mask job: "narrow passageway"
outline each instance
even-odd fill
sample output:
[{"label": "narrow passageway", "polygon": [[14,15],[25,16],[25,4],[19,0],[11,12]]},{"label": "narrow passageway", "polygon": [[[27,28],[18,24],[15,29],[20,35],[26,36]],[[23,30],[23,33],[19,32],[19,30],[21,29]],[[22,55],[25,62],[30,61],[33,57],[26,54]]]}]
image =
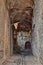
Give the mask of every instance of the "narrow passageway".
[{"label": "narrow passageway", "polygon": [[43,19],[43,0],[0,0],[0,65],[42,65],[40,63],[42,63],[42,64],[43,65],[43,22],[42,23]]},{"label": "narrow passageway", "polygon": [[15,55],[13,56],[9,59],[7,59],[3,65],[41,65],[34,56],[30,55],[32,56],[23,56],[19,55]]},{"label": "narrow passageway", "polygon": [[[10,42],[10,47],[11,53],[14,55],[12,56],[3,63],[3,65],[41,65],[37,58],[32,55],[33,52],[34,56],[35,54],[38,55],[37,50],[38,50],[37,48],[37,44],[36,40],[33,45],[32,43],[32,38],[34,39],[33,41],[38,39],[36,39],[37,37],[35,39],[35,34],[37,36],[36,34],[38,33],[34,34],[36,33],[33,34],[34,36],[32,37],[32,32],[33,33],[35,28],[35,24],[33,25],[33,21],[32,21],[34,6],[34,2],[33,1],[35,0],[15,0],[17,1],[13,0],[9,0],[11,1],[7,1],[7,8],[9,12],[10,24],[11,27],[10,30],[11,28],[10,33],[11,33],[10,36],[11,39],[10,40],[11,44]],[[33,28],[31,27],[33,26]],[[36,31],[36,30],[35,29],[35,31]],[[32,51],[32,50],[33,50],[34,51]]]},{"label": "narrow passageway", "polygon": [[[28,7],[24,8],[22,11],[21,9],[22,12],[17,11],[17,13],[15,17],[14,16],[14,21],[11,23],[12,27],[12,31],[11,29],[12,33],[12,35],[11,33],[13,40],[12,44],[13,42],[13,52],[15,53],[16,52],[20,53],[20,51],[23,51],[24,49],[24,51],[28,49],[28,50],[32,50],[31,49],[32,40],[31,42],[32,38],[32,22],[33,10],[31,7]],[[15,11],[15,10],[14,9],[14,11]]]}]

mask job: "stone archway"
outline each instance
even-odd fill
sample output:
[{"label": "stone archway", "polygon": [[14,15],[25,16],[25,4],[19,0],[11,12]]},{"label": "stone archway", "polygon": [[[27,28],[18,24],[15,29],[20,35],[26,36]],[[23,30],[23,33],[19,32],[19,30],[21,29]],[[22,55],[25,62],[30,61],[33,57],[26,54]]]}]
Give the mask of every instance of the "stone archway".
[{"label": "stone archway", "polygon": [[[11,53],[12,55],[13,50],[13,46],[12,41],[13,43],[12,38],[12,31],[9,33],[11,33],[11,37],[10,40],[11,44],[10,45],[10,49],[12,50]],[[34,44],[32,46],[33,50],[33,54],[36,56],[38,54],[34,53],[37,52],[34,50]],[[11,5],[11,9],[10,12],[12,10],[12,6]],[[9,23],[10,27],[11,29],[11,25]],[[34,24],[35,24],[34,22],[33,26],[34,28]],[[35,35],[33,36],[35,37]],[[8,4],[7,3],[7,5],[8,5]],[[30,5],[29,4],[29,6],[30,6]],[[32,6],[32,8],[33,8],[33,7]],[[7,26],[7,23],[6,24]],[[36,30],[35,29],[35,31],[36,31]],[[37,36],[37,33],[36,34]],[[33,37],[33,39],[34,39],[34,38]],[[36,40],[37,39],[35,39],[35,40]],[[36,46],[36,45],[35,44],[35,46]],[[36,48],[35,47],[35,49],[36,49]],[[35,52],[34,52],[34,51],[35,51]]]},{"label": "stone archway", "polygon": [[[33,9],[31,7],[26,7],[24,10],[21,10],[21,12],[17,11],[17,13],[16,16],[14,17],[14,22],[13,23],[14,26],[15,26],[15,28],[13,27],[14,28],[14,32],[13,33],[14,33],[14,40],[16,40],[16,42],[14,41],[14,46],[15,46],[15,42],[17,46],[17,43],[16,42],[18,42],[18,45],[20,49],[21,46],[22,48],[25,47],[25,43],[26,41],[29,41],[31,46],[31,31],[32,31],[32,14],[33,14]],[[21,42],[21,39],[19,37],[22,37],[22,34],[25,39],[25,41],[24,41],[23,38]],[[15,11],[16,9],[14,10]],[[18,36],[21,35],[21,36]],[[16,33],[15,32],[16,32]],[[16,37],[16,38],[15,38]],[[27,37],[28,37],[28,38]],[[27,38],[27,39],[26,39]],[[18,47],[17,47],[18,48]],[[19,51],[20,51],[20,50]]]},{"label": "stone archway", "polygon": [[[14,20],[15,18],[17,13],[19,14],[19,12],[28,14],[28,11],[31,13],[28,15],[29,21],[30,23],[29,23],[31,25],[31,21],[32,21],[32,14],[33,14],[33,11],[30,10],[33,10],[34,4],[33,0],[30,1],[30,0],[25,2],[25,6],[24,6],[24,2],[22,1],[23,3],[22,4],[18,4],[18,1],[14,1],[15,2],[13,6],[13,2],[11,1],[11,2],[7,3],[7,7],[9,12],[9,16],[10,16],[10,22],[12,22],[10,26],[12,26],[13,23],[15,23]],[[13,44],[12,43],[14,42],[12,40],[14,40],[12,39],[12,31],[11,31],[11,47]],[[26,10],[28,10],[27,13],[25,12],[25,8],[26,8]],[[22,2],[20,1],[20,3]],[[9,3],[11,3],[10,5]],[[18,6],[16,4],[18,4]],[[32,29],[31,26],[30,27]],[[20,6],[21,5],[21,7]],[[29,16],[29,15],[31,15]],[[11,48],[12,49],[12,47]],[[8,2],[8,1],[7,2]],[[30,3],[31,3],[31,4]],[[23,11],[23,12],[22,11]],[[31,12],[30,12],[31,11]],[[16,21],[16,20],[15,21]],[[17,20],[18,21],[18,20]],[[22,20],[21,20],[22,21]],[[28,28],[29,29],[29,28]]]},{"label": "stone archway", "polygon": [[[43,37],[42,36],[43,35],[42,33],[43,31],[42,30],[43,29],[43,24],[42,24],[43,19],[42,18],[43,7],[42,6],[43,6],[43,3],[42,3],[43,1],[41,0],[38,1],[38,0],[35,0],[35,8],[34,8],[33,28],[34,28],[34,30],[32,34],[32,36],[33,38],[32,38],[32,48],[33,48],[33,54],[34,54],[34,56],[36,56],[38,58],[38,61],[40,59],[42,63],[42,60],[43,60],[43,54],[42,51],[43,51],[43,48],[42,45],[43,45]],[[1,15],[0,16],[1,18],[0,19],[1,19],[1,23],[4,25],[4,31],[2,33],[0,33],[1,34],[3,35],[2,33],[4,33],[4,36],[3,36],[4,38],[3,38],[4,43],[3,43],[4,45],[3,45],[3,48],[4,50],[3,51],[4,51],[4,53],[3,56],[5,58],[10,56],[10,53],[11,51],[10,51],[11,47],[10,47],[10,41],[11,40],[9,36],[10,36],[10,21],[9,21],[9,15],[8,15],[8,12],[5,6],[4,0],[0,0],[1,1],[1,4],[0,4],[1,6],[0,6],[2,10]],[[34,24],[35,24],[35,28],[34,28]],[[4,16],[2,17],[2,15]],[[5,23],[3,24],[3,22]],[[42,44],[40,44],[42,42]],[[40,21],[41,21],[41,24]],[[41,31],[40,31],[41,28]],[[41,4],[39,5],[39,4]],[[3,9],[3,8],[5,8]],[[3,10],[5,10],[3,11]],[[5,27],[7,27],[5,28]],[[3,28],[2,29],[3,30]],[[6,41],[6,40],[8,40]],[[8,53],[6,54],[6,53]],[[42,57],[40,58],[40,57]],[[42,8],[41,8],[42,7]],[[4,18],[5,17],[5,18]],[[2,27],[3,27],[3,26]],[[1,27],[0,27],[1,28]],[[6,36],[7,36],[7,37]],[[41,50],[41,51],[40,51]],[[42,58],[42,59],[41,58]]]},{"label": "stone archway", "polygon": [[[40,29],[42,26],[41,27],[42,22],[40,25],[41,17],[42,9],[40,9],[40,8],[42,4],[42,0],[41,2],[36,0],[35,2],[34,15],[33,22],[33,26],[32,27],[34,31],[33,31],[32,35],[33,39],[32,37],[32,43],[33,55],[37,57],[39,61],[40,54],[39,49],[40,51],[39,47],[40,49],[40,37],[39,33]],[[34,27],[35,25],[35,29]],[[39,6],[39,4],[40,4],[40,5]],[[38,24],[39,24],[39,25],[38,26]],[[42,30],[42,29],[41,28],[41,30]]]}]

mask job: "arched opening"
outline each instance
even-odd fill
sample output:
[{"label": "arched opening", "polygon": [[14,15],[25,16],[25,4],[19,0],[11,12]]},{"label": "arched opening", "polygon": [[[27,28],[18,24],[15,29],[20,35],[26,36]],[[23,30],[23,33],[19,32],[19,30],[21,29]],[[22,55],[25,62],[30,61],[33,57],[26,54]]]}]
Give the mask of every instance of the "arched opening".
[{"label": "arched opening", "polygon": [[[19,37],[19,34],[18,33],[15,34],[15,32],[17,32],[18,31],[20,33],[20,30],[22,34],[21,35],[20,37],[22,36],[22,42],[24,38],[24,35],[23,34],[26,32],[27,33],[30,30],[30,28],[27,30],[28,26],[26,26],[26,25],[28,25],[27,23],[27,20],[24,19],[23,18],[25,18],[25,16],[27,16],[27,14],[28,12],[26,11],[28,7],[30,9],[30,6],[26,7],[26,10],[25,10],[25,7],[23,8],[23,10],[20,9],[19,8],[16,8],[16,9],[14,8],[16,11],[13,12],[13,9],[11,8],[9,12],[9,15],[11,15],[11,11],[12,13],[15,13],[14,15],[14,17],[18,10],[19,10],[19,12],[22,12],[22,14],[24,17],[21,17],[19,16],[19,18],[17,17],[16,18],[18,18],[17,21],[15,22],[15,17],[12,19],[13,15],[12,15],[12,17],[10,16],[10,21],[9,20],[8,12],[6,12],[7,11],[6,8],[3,8],[5,7],[2,0],[2,6],[4,6],[1,11],[2,11],[1,13],[1,16],[2,16],[3,13],[3,17],[1,17],[2,19],[1,19],[1,24],[3,24],[4,26],[3,25],[4,29],[2,29],[4,31],[4,38],[2,32],[1,32],[2,36],[1,37],[3,38],[4,41],[3,50],[4,51],[4,54],[3,54],[5,58],[8,57],[8,55],[10,55],[10,48],[12,48],[12,50],[14,51],[13,48],[15,48],[15,47],[13,47],[14,45],[13,45],[13,41],[15,43],[13,39],[16,38],[16,36],[13,35],[18,35],[17,37]],[[40,42],[43,43],[42,41],[42,38],[41,38],[42,37],[42,33],[43,31],[42,31],[42,21],[41,20],[43,19],[41,18],[42,10],[43,8],[42,9],[40,9],[41,8],[41,5],[42,3],[39,1],[38,0],[34,0],[37,1],[36,3],[36,7],[35,7],[35,15],[34,16],[36,17],[34,18],[34,22],[35,23],[33,27],[33,29],[35,27],[35,28],[33,32],[33,38],[32,39],[33,39],[33,42],[31,44],[33,43],[33,45],[30,45],[30,41],[27,40],[25,40],[26,41],[24,47],[22,46],[23,48],[25,48],[25,49],[31,49],[31,46],[34,48],[32,50],[33,50],[33,54],[34,54],[34,56],[36,56],[38,60],[38,62],[40,60],[39,58],[41,57],[42,58],[42,50],[43,48],[39,47],[40,46]],[[40,52],[40,49],[41,49],[41,56],[39,52]],[[23,24],[25,20],[25,23],[26,25]],[[19,20],[21,20],[22,22],[19,22]],[[41,21],[41,25],[40,25],[40,21]],[[9,1],[12,1],[12,0],[9,0]],[[22,28],[22,26],[24,26],[24,27]],[[8,34],[11,33],[11,35]],[[23,25],[21,26],[22,23]],[[15,0],[13,0],[14,2]],[[21,19],[19,19],[20,17]],[[4,24],[2,22],[4,22]],[[17,28],[19,29],[17,30]],[[10,40],[10,38],[12,39]],[[17,0],[20,1],[20,0]],[[23,19],[23,22],[22,19]],[[26,26],[26,29],[25,26]],[[41,29],[41,32],[40,29]],[[1,55],[2,55],[2,52]],[[41,4],[39,5],[39,4]],[[27,12],[25,13],[25,12]],[[5,16],[7,16],[5,17]],[[12,21],[12,20],[14,20]],[[18,26],[18,25],[20,25]],[[29,26],[30,27],[30,25]],[[27,35],[25,34],[27,36]],[[15,41],[17,41],[15,40]],[[19,42],[21,42],[19,41]],[[43,46],[41,45],[41,46]],[[14,57],[14,58],[16,58]],[[33,61],[35,61],[33,60]],[[27,1],[27,0],[26,1]],[[30,0],[31,1],[31,0]],[[11,3],[10,3],[11,4]],[[17,4],[17,3],[16,3]],[[33,8],[32,8],[33,9]],[[5,10],[4,9],[5,9]],[[4,10],[4,11],[3,10]],[[15,12],[16,12],[16,13]],[[7,14],[6,14],[7,13]],[[21,14],[21,13],[20,13]],[[19,14],[18,14],[19,15]],[[40,15],[40,16],[39,15]],[[27,18],[26,19],[27,19]],[[4,20],[5,19],[5,20]],[[19,19],[19,20],[18,19]],[[14,23],[15,22],[15,23]],[[11,27],[10,26],[11,26]],[[9,28],[10,27],[10,28]],[[11,29],[11,30],[10,30]],[[16,30],[15,30],[16,29]],[[23,30],[24,29],[24,30]],[[10,32],[11,31],[11,32]],[[25,32],[24,32],[25,31]],[[11,37],[10,37],[11,36]],[[5,39],[4,39],[5,38]],[[18,38],[17,38],[18,39]],[[40,40],[41,39],[41,40]],[[10,41],[10,42],[9,42]],[[12,41],[12,42],[11,41]],[[11,43],[10,43],[11,42]],[[22,44],[22,43],[21,43]],[[12,48],[13,47],[13,48]],[[30,58],[29,59],[30,59]],[[35,64],[35,63],[34,64]]]},{"label": "arched opening", "polygon": [[[33,6],[34,6],[34,1],[33,0],[26,1],[29,2],[26,4],[26,2],[25,2],[25,7],[24,4],[23,4],[24,2],[22,4],[21,1],[20,2],[21,4],[18,4],[18,1],[16,0],[15,3],[13,3],[13,0],[11,2],[8,1],[8,3],[7,0],[6,1],[7,2],[7,7],[9,11],[9,16],[10,16],[10,23],[11,25],[10,26],[11,26],[11,47],[13,45],[13,53],[17,52],[16,53],[21,53],[22,51],[26,51],[26,54],[28,52],[30,53],[31,52],[32,53],[31,51],[32,51],[31,43],[32,43],[32,37],[31,36],[32,36],[32,16],[33,16]],[[19,5],[17,6],[17,5]],[[27,5],[28,4],[28,5]],[[30,51],[30,52],[29,51]]]},{"label": "arched opening", "polygon": [[12,32],[13,44],[13,53],[17,53],[22,54],[20,53],[24,52],[24,54],[30,54],[31,53],[32,55],[32,49],[31,45],[32,41],[32,36],[31,38],[32,34],[31,36],[32,32],[32,23],[33,9],[31,7],[27,7],[22,10],[16,9],[15,9],[17,12],[18,13],[14,16],[13,21],[14,22],[11,22],[12,27],[11,25],[12,28]]}]

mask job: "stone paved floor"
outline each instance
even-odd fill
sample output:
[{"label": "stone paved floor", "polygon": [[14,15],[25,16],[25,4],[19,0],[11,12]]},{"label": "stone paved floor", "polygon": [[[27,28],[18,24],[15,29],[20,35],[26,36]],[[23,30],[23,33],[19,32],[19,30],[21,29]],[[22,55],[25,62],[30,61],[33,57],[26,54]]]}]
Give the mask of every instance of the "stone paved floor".
[{"label": "stone paved floor", "polygon": [[16,55],[12,56],[10,59],[6,60],[6,62],[2,64],[5,65],[41,65],[36,59],[34,56],[25,56]]}]

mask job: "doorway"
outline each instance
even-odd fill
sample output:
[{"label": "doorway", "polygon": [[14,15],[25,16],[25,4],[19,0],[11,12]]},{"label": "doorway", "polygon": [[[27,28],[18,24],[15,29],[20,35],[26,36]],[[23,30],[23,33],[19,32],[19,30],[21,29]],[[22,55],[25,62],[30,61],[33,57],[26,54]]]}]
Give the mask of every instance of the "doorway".
[{"label": "doorway", "polygon": [[12,23],[11,22],[12,27],[12,31],[13,45],[13,54],[22,54],[23,53],[27,55],[32,54],[32,49],[31,45],[32,39],[31,40],[32,36],[32,23],[33,9],[30,7],[25,7],[27,8],[22,9],[24,10],[16,9],[17,12],[15,16],[14,15],[14,19]]}]

